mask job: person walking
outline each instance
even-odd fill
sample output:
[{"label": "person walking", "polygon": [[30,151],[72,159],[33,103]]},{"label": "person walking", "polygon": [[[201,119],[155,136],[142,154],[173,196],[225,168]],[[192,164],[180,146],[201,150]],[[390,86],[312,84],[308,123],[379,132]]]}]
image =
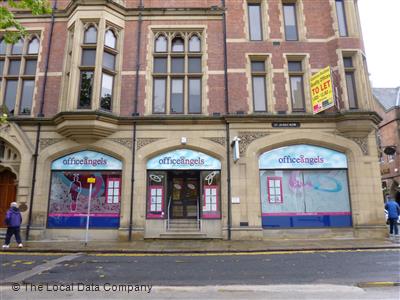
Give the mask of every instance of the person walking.
[{"label": "person walking", "polygon": [[399,234],[398,229],[398,224],[397,224],[400,213],[400,208],[399,204],[395,201],[393,197],[389,196],[388,201],[385,205],[385,209],[386,209],[388,213],[388,217],[390,228],[390,234],[392,237],[394,232],[394,236],[398,237]]},{"label": "person walking", "polygon": [[7,231],[6,233],[5,242],[3,246],[3,249],[9,248],[10,241],[13,235],[15,235],[15,238],[18,244],[19,249],[20,248],[24,247],[23,246],[20,235],[20,226],[22,222],[22,217],[17,204],[16,202],[12,202],[10,205],[10,209],[7,211],[6,216],[5,222],[7,226]]}]

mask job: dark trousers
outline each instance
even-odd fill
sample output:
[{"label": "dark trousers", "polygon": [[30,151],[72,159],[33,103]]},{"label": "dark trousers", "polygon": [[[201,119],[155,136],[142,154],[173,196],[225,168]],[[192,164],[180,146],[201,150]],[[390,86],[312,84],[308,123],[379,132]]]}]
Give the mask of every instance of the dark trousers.
[{"label": "dark trousers", "polygon": [[22,243],[21,242],[20,231],[20,227],[8,227],[7,229],[5,241],[5,245],[9,245],[10,243],[10,241],[13,235],[15,235],[15,238],[18,244]]},{"label": "dark trousers", "polygon": [[390,232],[390,234],[393,234],[393,230],[395,234],[398,235],[398,229],[397,218],[389,218]]}]

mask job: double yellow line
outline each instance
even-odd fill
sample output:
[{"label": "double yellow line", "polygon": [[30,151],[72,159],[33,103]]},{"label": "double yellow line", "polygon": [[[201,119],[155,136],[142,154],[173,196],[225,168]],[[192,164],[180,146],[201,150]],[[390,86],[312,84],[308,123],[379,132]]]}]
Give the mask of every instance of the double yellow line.
[{"label": "double yellow line", "polygon": [[[147,257],[178,256],[192,257],[211,256],[244,256],[267,255],[279,255],[302,254],[329,253],[349,253],[372,252],[381,252],[383,251],[400,252],[400,249],[364,249],[346,250],[339,249],[335,250],[303,250],[281,251],[270,251],[248,252],[223,252],[201,253],[139,253],[119,252],[115,253],[111,252],[107,253],[89,253],[81,252],[89,256],[101,256],[110,257],[114,256],[119,257],[127,256],[132,257]],[[51,253],[47,252],[39,253],[41,252],[14,252],[2,251],[0,255],[9,255],[32,256],[60,256],[69,255],[72,253],[58,252]]]},{"label": "double yellow line", "polygon": [[359,283],[357,286],[361,288],[376,287],[385,287],[400,286],[400,282],[362,282],[364,283]]}]

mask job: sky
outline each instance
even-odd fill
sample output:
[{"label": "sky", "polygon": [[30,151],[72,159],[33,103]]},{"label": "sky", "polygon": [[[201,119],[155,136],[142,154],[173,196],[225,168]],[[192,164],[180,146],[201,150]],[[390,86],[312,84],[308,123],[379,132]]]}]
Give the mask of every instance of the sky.
[{"label": "sky", "polygon": [[368,68],[372,87],[377,88],[400,87],[400,81],[400,0],[358,0],[358,4],[367,59]]}]

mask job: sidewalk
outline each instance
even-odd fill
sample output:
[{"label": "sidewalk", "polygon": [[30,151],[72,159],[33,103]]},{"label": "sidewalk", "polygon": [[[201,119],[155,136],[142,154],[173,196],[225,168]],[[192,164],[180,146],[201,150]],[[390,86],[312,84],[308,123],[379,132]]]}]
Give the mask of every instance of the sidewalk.
[{"label": "sidewalk", "polygon": [[382,249],[400,249],[400,240],[390,240],[389,238],[377,239],[360,239],[341,239],[295,240],[291,239],[273,240],[250,240],[246,241],[238,240],[233,241],[217,240],[145,240],[128,242],[108,241],[89,241],[86,247],[83,241],[59,241],[61,240],[30,241],[24,243],[24,248],[17,248],[15,242],[10,244],[10,248],[5,251],[18,252],[53,252],[74,253],[78,252],[91,253],[147,253],[152,254],[209,253],[223,253],[256,252],[293,251],[333,250]]}]

